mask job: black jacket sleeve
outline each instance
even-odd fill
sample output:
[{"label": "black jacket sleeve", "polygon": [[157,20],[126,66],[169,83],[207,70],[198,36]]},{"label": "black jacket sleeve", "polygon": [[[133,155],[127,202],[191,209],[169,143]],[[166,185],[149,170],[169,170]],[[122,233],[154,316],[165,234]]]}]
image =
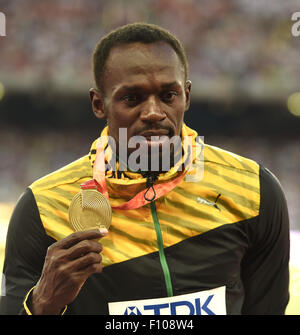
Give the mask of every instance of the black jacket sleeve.
[{"label": "black jacket sleeve", "polygon": [[249,223],[248,228],[249,241],[250,245],[249,251],[243,261],[242,266],[242,274],[245,293],[245,299],[242,314],[258,314],[273,315],[284,314],[287,305],[289,300],[289,254],[290,250],[289,233],[289,220],[286,200],[280,184],[274,175],[268,170],[261,166],[260,169],[260,185],[261,193],[260,210],[258,220]]},{"label": "black jacket sleeve", "polygon": [[46,234],[40,218],[35,199],[31,189],[28,188],[19,199],[14,210],[10,220],[7,234],[4,265],[3,270],[3,283],[2,283],[4,294],[1,298],[0,303],[0,314],[9,315],[24,314],[23,305],[24,299],[28,291],[36,284],[40,277],[47,249],[55,240]]}]

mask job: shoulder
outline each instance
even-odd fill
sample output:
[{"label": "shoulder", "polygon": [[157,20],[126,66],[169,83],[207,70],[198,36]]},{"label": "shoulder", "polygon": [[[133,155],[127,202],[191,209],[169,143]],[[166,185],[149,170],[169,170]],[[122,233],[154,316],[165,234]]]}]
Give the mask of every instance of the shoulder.
[{"label": "shoulder", "polygon": [[210,164],[217,166],[223,167],[226,169],[230,169],[243,171],[247,173],[259,176],[259,170],[260,168],[258,163],[253,160],[220,148],[212,145],[204,144],[204,162]]},{"label": "shoulder", "polygon": [[262,200],[261,203],[261,209],[260,211],[263,216],[267,214],[272,215],[276,215],[276,211],[282,212],[282,210],[287,211],[287,205],[285,196],[282,185],[276,176],[268,169],[260,164],[260,174],[261,196]]},{"label": "shoulder", "polygon": [[30,186],[36,202],[40,218],[47,234],[57,240],[66,236],[73,232],[69,224],[68,217],[68,209],[73,198],[80,190],[80,185],[92,178],[92,168],[88,156],[85,156],[65,166],[60,169],[37,180]]},{"label": "shoulder", "polygon": [[184,184],[187,192],[193,192],[203,198],[213,202],[218,198],[218,203],[221,210],[220,214],[225,221],[229,223],[242,221],[259,216],[260,200],[260,191],[259,164],[253,160],[241,156],[223,149],[204,143],[200,155],[196,155],[197,159],[189,172],[193,178],[186,178],[186,184]]},{"label": "shoulder", "polygon": [[260,181],[260,165],[255,161],[211,145],[205,145],[204,150],[204,176],[203,180],[217,190],[223,197],[227,197],[228,201],[232,201],[240,212],[248,213],[245,218],[256,216],[259,214],[259,210],[261,198]]},{"label": "shoulder", "polygon": [[39,179],[34,182],[29,186],[32,190],[34,194],[55,188],[64,185],[68,185],[73,184],[81,180],[92,176],[92,170],[90,162],[88,156],[83,156],[77,160],[49,174]]},{"label": "shoulder", "polygon": [[278,204],[284,204],[285,198],[282,187],[277,177],[267,168],[258,162],[217,147],[209,145],[204,145],[204,170],[210,171],[214,171],[214,174],[222,175],[234,184],[239,184],[245,187],[246,193],[244,194],[250,195],[249,191],[252,185],[260,196],[260,213],[268,207]]}]

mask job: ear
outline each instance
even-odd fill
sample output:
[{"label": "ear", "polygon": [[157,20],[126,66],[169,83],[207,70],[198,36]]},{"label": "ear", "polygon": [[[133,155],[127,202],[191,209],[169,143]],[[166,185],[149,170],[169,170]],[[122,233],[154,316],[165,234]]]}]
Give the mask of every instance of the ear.
[{"label": "ear", "polygon": [[92,106],[93,112],[98,119],[106,119],[106,115],[104,107],[104,99],[103,95],[98,89],[92,88],[89,91],[90,98]]},{"label": "ear", "polygon": [[191,87],[192,83],[190,80],[187,80],[185,84],[185,90],[186,100],[186,104],[185,111],[187,111],[189,109],[190,105]]}]

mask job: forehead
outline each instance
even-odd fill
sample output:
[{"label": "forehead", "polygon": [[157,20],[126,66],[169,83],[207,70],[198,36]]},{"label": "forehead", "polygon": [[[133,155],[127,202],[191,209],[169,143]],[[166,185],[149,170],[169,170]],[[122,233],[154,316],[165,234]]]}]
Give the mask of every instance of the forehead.
[{"label": "forehead", "polygon": [[112,90],[121,85],[126,85],[144,83],[166,83],[175,81],[179,84],[184,84],[184,68],[177,54],[171,46],[164,42],[158,42],[149,44],[139,43],[133,43],[116,46],[111,50],[106,63],[103,81],[106,90]]}]

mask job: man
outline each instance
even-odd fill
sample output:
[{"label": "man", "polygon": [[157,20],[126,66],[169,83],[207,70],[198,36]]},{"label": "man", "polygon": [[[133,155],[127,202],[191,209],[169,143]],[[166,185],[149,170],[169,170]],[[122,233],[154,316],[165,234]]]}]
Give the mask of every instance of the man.
[{"label": "man", "polygon": [[[203,176],[197,179],[196,154],[183,144],[185,138],[191,138],[193,149],[197,138],[197,133],[185,125],[183,120],[190,103],[191,83],[187,78],[188,70],[186,58],[180,42],[164,29],[149,24],[131,24],[113,31],[99,42],[94,53],[94,71],[96,87],[89,92],[95,117],[107,120],[107,127],[101,132],[102,138],[109,136],[116,144],[95,140],[88,155],[33,183],[21,197],[14,211],[8,230],[4,271],[6,282],[6,296],[1,299],[2,312],[9,314],[147,314],[283,314],[288,302],[289,229],[286,202],[279,183],[269,171],[255,162],[209,145],[204,146]],[[93,186],[104,193],[112,206],[112,218],[109,230],[104,228],[75,232],[67,216],[73,196],[92,181]],[[149,149],[149,158],[144,168],[130,169],[129,159],[135,150],[128,143],[136,136],[143,137],[136,150],[142,147]],[[182,139],[180,150],[173,145],[169,153],[173,158],[167,170],[163,168],[161,162],[164,156],[162,149],[164,142],[176,136]],[[153,157],[160,162],[157,170],[151,169]],[[124,143],[127,154],[121,159]],[[121,129],[127,131],[122,139]],[[159,155],[151,155],[155,148]]]}]

